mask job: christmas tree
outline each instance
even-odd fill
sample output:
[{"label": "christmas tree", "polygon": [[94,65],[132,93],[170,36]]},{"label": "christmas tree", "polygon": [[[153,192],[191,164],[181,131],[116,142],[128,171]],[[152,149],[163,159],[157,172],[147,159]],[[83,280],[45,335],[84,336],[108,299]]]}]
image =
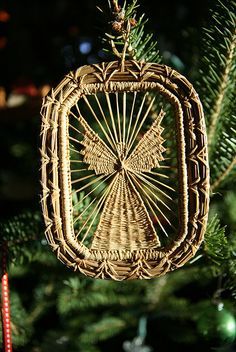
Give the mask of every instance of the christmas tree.
[{"label": "christmas tree", "polygon": [[[182,268],[157,279],[120,282],[94,280],[73,272],[62,265],[51,252],[44,238],[44,229],[38,197],[38,180],[39,156],[37,149],[40,121],[39,115],[40,105],[39,96],[44,94],[48,84],[54,83],[48,71],[23,69],[31,76],[32,82],[17,83],[17,87],[12,89],[13,79],[3,74],[0,104],[3,128],[2,139],[5,163],[1,175],[1,196],[9,207],[3,210],[1,218],[1,238],[2,248],[7,248],[8,270],[10,278],[11,323],[14,351],[44,352],[49,351],[87,352],[112,351],[191,351],[204,350],[234,351],[236,335],[235,305],[236,291],[236,197],[235,186],[236,164],[236,119],[235,110],[236,48],[236,2],[231,0],[216,1],[213,5],[205,3],[198,26],[203,25],[203,30],[193,25],[187,28],[186,22],[181,38],[175,37],[181,48],[174,45],[167,50],[158,35],[154,35],[137,0],[121,2],[114,0],[99,5],[96,15],[100,13],[100,26],[105,34],[102,39],[100,49],[96,37],[96,32],[82,36],[74,23],[79,22],[77,18],[68,27],[68,37],[64,39],[65,70],[62,63],[56,63],[57,81],[67,69],[75,69],[83,63],[109,61],[120,55],[123,47],[127,44],[126,58],[166,64],[185,74],[196,87],[202,101],[207,125],[211,182],[210,214],[204,242],[194,258]],[[2,38],[13,40],[11,21],[10,14],[14,9],[3,10],[0,15],[3,31]],[[160,5],[159,12],[167,14],[167,10],[175,6],[179,17],[191,9],[180,1],[177,5]],[[2,67],[15,50],[2,40]],[[82,10],[94,13],[89,6],[82,4]],[[151,110],[154,115],[159,112],[159,106],[154,105]],[[162,27],[168,31],[172,26],[170,22]],[[53,62],[45,62],[46,66],[53,67]],[[56,13],[61,11],[55,1]],[[37,61],[31,51],[31,60]],[[194,10],[187,15],[195,16]],[[64,46],[55,41],[53,45]],[[5,100],[5,90],[9,98]],[[26,63],[29,58],[21,59]],[[49,26],[42,31],[49,31]]]}]

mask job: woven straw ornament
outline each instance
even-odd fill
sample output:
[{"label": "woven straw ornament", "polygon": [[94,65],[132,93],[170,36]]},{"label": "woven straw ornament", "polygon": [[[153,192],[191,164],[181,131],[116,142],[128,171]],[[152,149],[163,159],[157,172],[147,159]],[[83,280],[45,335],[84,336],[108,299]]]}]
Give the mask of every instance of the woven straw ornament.
[{"label": "woven straw ornament", "polygon": [[[206,130],[202,108],[198,95],[187,79],[172,69],[164,65],[126,60],[121,66],[119,61],[82,67],[66,76],[62,82],[45,98],[42,109],[42,145],[41,149],[42,161],[42,206],[46,227],[46,238],[59,259],[69,267],[91,277],[116,280],[135,279],[147,279],[160,276],[185,264],[196,252],[202,242],[207,220],[209,197],[209,171],[207,155]],[[155,113],[159,106],[159,114]]]}]

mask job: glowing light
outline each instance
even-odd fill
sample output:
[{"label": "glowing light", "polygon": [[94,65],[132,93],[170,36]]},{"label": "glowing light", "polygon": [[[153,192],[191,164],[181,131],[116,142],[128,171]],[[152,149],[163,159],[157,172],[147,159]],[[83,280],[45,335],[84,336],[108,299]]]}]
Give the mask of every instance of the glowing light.
[{"label": "glowing light", "polygon": [[92,45],[91,42],[87,41],[84,41],[79,44],[79,49],[81,53],[86,55],[86,54],[90,53],[92,49]]},{"label": "glowing light", "polygon": [[1,10],[0,13],[0,22],[8,22],[10,18],[10,14],[6,11],[5,10]]},{"label": "glowing light", "polygon": [[233,319],[229,321],[228,320],[226,327],[229,332],[231,332],[235,331],[236,327],[236,324],[234,320]]}]

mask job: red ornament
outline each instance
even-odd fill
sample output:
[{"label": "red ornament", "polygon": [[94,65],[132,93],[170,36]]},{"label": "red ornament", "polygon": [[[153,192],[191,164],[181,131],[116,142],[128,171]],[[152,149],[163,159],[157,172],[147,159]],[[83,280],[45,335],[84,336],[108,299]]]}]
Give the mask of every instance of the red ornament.
[{"label": "red ornament", "polygon": [[5,243],[2,248],[2,279],[1,277],[2,285],[2,306],[1,310],[2,318],[2,324],[3,346],[3,351],[6,352],[12,352],[12,340],[11,329],[10,310],[10,306],[9,287],[8,276],[6,268],[7,258],[7,247]]}]

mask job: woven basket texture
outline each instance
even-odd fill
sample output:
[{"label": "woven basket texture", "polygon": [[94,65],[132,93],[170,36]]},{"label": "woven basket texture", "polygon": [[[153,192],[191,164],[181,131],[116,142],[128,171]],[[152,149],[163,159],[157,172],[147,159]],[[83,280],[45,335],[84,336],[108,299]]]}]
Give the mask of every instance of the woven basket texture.
[{"label": "woven basket texture", "polygon": [[[77,71],[69,73],[59,85],[44,100],[41,112],[42,118],[41,143],[42,206],[46,229],[46,238],[59,259],[69,267],[91,277],[116,280],[135,279],[148,279],[160,276],[181,266],[194,256],[203,239],[207,221],[209,202],[209,170],[207,152],[206,130],[201,102],[193,87],[184,76],[164,65],[131,61],[125,61],[122,66],[117,61],[81,67]],[[169,124],[166,109],[163,102],[171,109],[173,118]],[[154,112],[159,105],[159,113]]]}]

